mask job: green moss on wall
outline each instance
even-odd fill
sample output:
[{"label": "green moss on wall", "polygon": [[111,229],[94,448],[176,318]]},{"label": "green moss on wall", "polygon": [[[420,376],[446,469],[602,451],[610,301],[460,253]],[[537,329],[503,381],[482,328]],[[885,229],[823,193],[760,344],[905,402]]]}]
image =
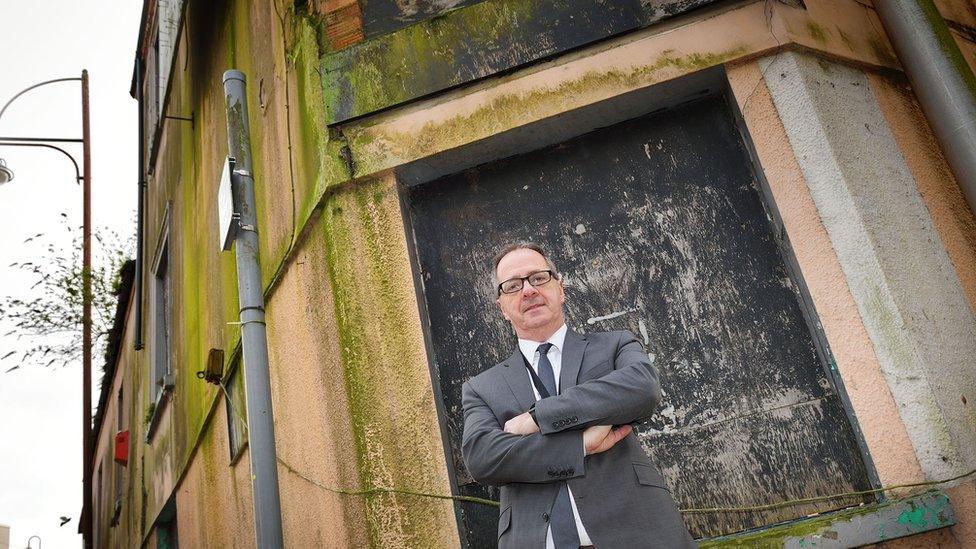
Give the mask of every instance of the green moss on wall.
[{"label": "green moss on wall", "polygon": [[[328,257],[347,393],[359,464],[360,484],[364,487],[394,487],[443,493],[448,488],[439,475],[443,469],[434,407],[419,324],[411,321],[417,315],[396,190],[389,182],[371,182],[341,190],[327,200],[322,218]],[[441,501],[389,494],[371,496],[366,503],[370,545],[379,547],[392,546],[434,547],[444,545],[445,524],[453,524],[452,509]]]},{"label": "green moss on wall", "polygon": [[632,0],[610,0],[580,3],[573,0],[499,0],[474,3],[365,40],[345,49],[325,55],[322,61],[325,98],[332,123],[359,117],[459,85],[496,74],[614,36],[645,27],[654,21],[674,16],[713,1],[701,0],[656,2],[653,8]]},{"label": "green moss on wall", "polygon": [[674,72],[687,73],[715,66],[742,55],[748,50],[743,44],[721,52],[701,52],[683,56],[676,55],[673,50],[665,50],[650,64],[627,71],[613,69],[601,72],[589,72],[574,80],[563,82],[556,86],[499,96],[470,113],[461,115],[435,123],[428,123],[417,132],[401,133],[381,130],[377,127],[350,127],[345,131],[356,162],[356,176],[363,176],[508,130],[523,124],[528,120],[538,120],[565,110],[564,105],[578,103],[580,97],[606,95],[653,84],[674,76]]},{"label": "green moss on wall", "polygon": [[809,35],[816,41],[822,44],[826,44],[827,40],[827,31],[820,25],[813,21],[807,21],[807,30]]},{"label": "green moss on wall", "polygon": [[344,141],[331,138],[327,124],[328,119],[319,68],[320,49],[316,36],[317,23],[307,15],[296,14],[293,19],[292,33],[294,37],[289,60],[293,67],[296,82],[295,103],[299,114],[296,126],[299,152],[297,156],[302,165],[304,175],[308,180],[308,188],[297,207],[297,223],[299,227],[305,226],[322,197],[329,189],[351,178],[347,163],[343,157]]},{"label": "green moss on wall", "polygon": [[[932,528],[925,520],[916,522],[922,516],[943,526],[948,525],[945,509],[949,503],[948,496],[935,492],[928,492],[927,495],[936,494],[934,507],[917,507],[919,500],[925,496],[918,496],[914,499],[854,507],[823,515],[767,528],[752,533],[740,534],[704,541],[699,544],[700,549],[725,548],[782,549],[788,540],[795,541],[801,547],[818,547],[820,536],[834,530],[838,524],[869,514],[880,513],[882,517],[885,508],[905,502],[913,511],[902,511],[897,522],[902,525],[911,523],[916,532],[923,532]],[[885,522],[879,524],[880,539],[884,540]],[[836,541],[829,546],[838,545]]]}]

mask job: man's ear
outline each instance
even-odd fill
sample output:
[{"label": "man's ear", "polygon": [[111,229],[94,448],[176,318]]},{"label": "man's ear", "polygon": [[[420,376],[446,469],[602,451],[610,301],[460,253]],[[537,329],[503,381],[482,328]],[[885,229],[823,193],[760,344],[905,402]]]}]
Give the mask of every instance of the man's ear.
[{"label": "man's ear", "polygon": [[510,317],[506,314],[504,309],[501,304],[500,298],[495,300],[496,305],[503,316],[507,321],[510,321]]},{"label": "man's ear", "polygon": [[560,304],[563,304],[565,301],[565,289],[563,276],[558,279],[560,290],[560,297],[559,295]]}]

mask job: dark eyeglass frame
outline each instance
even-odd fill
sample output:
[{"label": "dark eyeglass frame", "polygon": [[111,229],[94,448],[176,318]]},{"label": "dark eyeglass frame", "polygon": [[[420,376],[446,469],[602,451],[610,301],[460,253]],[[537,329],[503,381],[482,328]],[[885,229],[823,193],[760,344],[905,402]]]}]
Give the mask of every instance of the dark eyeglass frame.
[{"label": "dark eyeglass frame", "polygon": [[[525,282],[527,282],[533,287],[538,287],[546,284],[550,282],[554,279],[558,279],[558,273],[551,269],[547,269],[543,270],[535,271],[523,277],[514,277],[501,282],[497,286],[498,295],[509,295],[517,293],[523,290]],[[505,284],[516,280],[520,281],[519,287],[509,292],[505,292],[501,289]],[[544,281],[537,284],[532,283],[529,279],[534,276],[541,273],[548,273],[549,277]]]}]

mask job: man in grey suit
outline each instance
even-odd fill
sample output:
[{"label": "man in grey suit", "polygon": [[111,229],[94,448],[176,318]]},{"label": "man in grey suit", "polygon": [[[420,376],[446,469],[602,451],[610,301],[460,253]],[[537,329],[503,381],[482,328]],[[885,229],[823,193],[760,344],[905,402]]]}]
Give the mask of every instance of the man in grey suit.
[{"label": "man in grey suit", "polygon": [[519,342],[512,356],[466,382],[463,387],[464,428],[461,451],[470,474],[480,483],[501,486],[498,544],[501,548],[575,549],[592,546],[600,548],[695,547],[663,478],[642,449],[630,424],[650,416],[662,400],[658,376],[642,347],[629,331],[580,335],[566,328],[563,311],[564,285],[555,267],[538,245],[521,242],[507,247],[494,258],[499,310],[515,329]]}]

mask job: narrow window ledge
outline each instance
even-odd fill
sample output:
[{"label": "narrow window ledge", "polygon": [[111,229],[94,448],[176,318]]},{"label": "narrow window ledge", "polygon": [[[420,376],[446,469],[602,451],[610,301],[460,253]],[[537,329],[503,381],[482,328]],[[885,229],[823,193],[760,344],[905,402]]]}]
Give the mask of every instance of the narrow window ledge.
[{"label": "narrow window ledge", "polygon": [[156,398],[153,404],[153,409],[147,427],[145,440],[147,444],[151,443],[154,434],[163,414],[165,408],[170,399],[174,385],[172,375],[167,373],[163,378],[163,385],[160,391],[157,392]]},{"label": "narrow window ledge", "polygon": [[234,467],[243,455],[246,448],[248,448],[248,440],[245,440],[240,443],[240,445],[234,453],[230,461],[229,466]]},{"label": "narrow window ledge", "polygon": [[714,538],[699,540],[700,549],[719,547],[806,548],[841,548],[856,547],[914,535],[951,526],[956,523],[954,510],[947,495],[940,490],[932,490],[911,497],[855,507],[789,522],[756,531]]}]

